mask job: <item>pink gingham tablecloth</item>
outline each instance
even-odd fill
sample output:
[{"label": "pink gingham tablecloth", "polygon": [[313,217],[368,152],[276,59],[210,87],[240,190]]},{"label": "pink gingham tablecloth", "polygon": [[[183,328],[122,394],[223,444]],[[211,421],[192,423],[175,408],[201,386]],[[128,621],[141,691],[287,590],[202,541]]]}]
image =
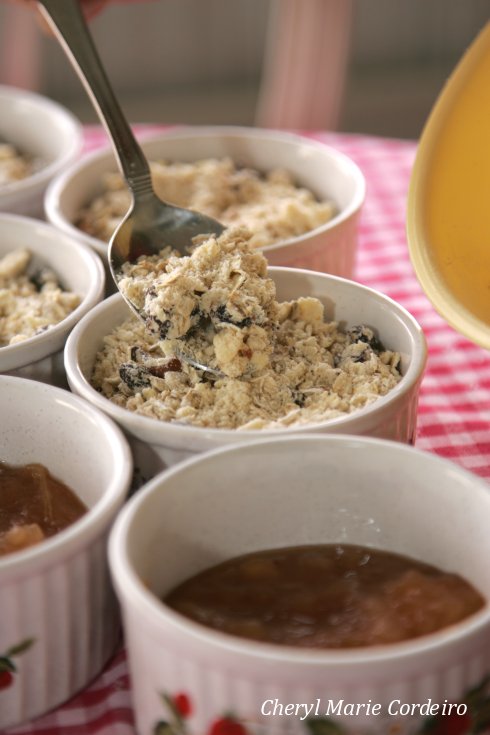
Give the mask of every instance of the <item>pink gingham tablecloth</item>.
[{"label": "pink gingham tablecloth", "polygon": [[[448,326],[435,311],[423,293],[413,273],[408,254],[405,231],[405,213],[407,190],[416,148],[415,142],[335,133],[310,133],[309,135],[334,147],[348,155],[360,166],[367,180],[367,197],[361,220],[357,280],[386,294],[401,304],[418,320],[425,332],[429,348],[429,359],[421,391],[416,446],[448,458],[482,477],[490,477],[490,354],[471,343]],[[36,722],[12,729],[0,735],[135,735],[131,703],[130,683],[125,655],[122,649],[110,662],[102,674],[88,688],[56,711],[40,718]],[[85,150],[91,151],[106,143],[105,134],[98,128],[86,128]],[[137,126],[138,135],[157,130],[157,126]]]}]

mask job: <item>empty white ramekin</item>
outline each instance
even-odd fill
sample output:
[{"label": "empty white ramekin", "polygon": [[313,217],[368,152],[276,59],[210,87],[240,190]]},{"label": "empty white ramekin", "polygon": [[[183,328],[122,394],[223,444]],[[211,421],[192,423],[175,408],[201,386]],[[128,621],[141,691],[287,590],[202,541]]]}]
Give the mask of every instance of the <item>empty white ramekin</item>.
[{"label": "empty white ramekin", "polygon": [[111,524],[126,498],[132,475],[132,461],[130,451],[121,431],[113,422],[83,400],[64,390],[38,382],[10,376],[0,376],[0,460],[15,465],[40,463],[75,492],[88,507],[88,512],[72,525],[56,535],[28,549],[0,557],[0,659],[16,667],[7,682],[0,677],[0,730],[34,718],[65,701],[89,682],[101,669],[115,649],[120,630],[118,609],[109,578],[106,557],[106,541]]},{"label": "empty white ramekin", "polygon": [[[204,454],[160,474],[130,500],[114,525],[109,544],[110,567],[122,608],[137,728],[140,734],[233,735],[374,735],[484,732],[470,727],[471,723],[489,726],[487,683],[490,675],[490,605],[457,624],[432,634],[400,643],[346,650],[301,649],[242,639],[210,629],[188,619],[161,602],[161,598],[176,585],[200,571],[229,558],[263,549],[322,543],[347,543],[379,548],[406,555],[459,574],[490,598],[490,494],[486,482],[452,463],[402,444],[361,437],[307,435],[283,437],[240,445]],[[460,703],[460,710],[441,714],[444,703]],[[314,707],[305,718],[304,704]],[[347,705],[341,717],[335,714]]]}]

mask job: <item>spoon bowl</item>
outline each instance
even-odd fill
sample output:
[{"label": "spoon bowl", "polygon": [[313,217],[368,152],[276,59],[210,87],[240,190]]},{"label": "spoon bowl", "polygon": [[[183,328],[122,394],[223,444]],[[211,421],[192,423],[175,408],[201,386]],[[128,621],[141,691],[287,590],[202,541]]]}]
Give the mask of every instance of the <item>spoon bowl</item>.
[{"label": "spoon bowl", "polygon": [[[109,265],[116,284],[120,277],[122,266],[127,262],[134,262],[138,257],[158,254],[164,247],[169,246],[183,255],[188,255],[193,238],[199,235],[218,235],[226,228],[215,220],[196,212],[165,203],[150,190],[145,194],[134,195],[132,207],[114,233],[109,244]],[[129,301],[131,307],[135,310],[134,305]]]},{"label": "spoon bowl", "polygon": [[407,234],[410,254],[416,274],[425,292],[437,310],[450,325],[474,342],[488,349],[490,344],[490,132],[488,127],[490,118],[490,22],[484,28],[466,52],[447,82],[430,115],[420,140],[410,183],[407,213]]}]

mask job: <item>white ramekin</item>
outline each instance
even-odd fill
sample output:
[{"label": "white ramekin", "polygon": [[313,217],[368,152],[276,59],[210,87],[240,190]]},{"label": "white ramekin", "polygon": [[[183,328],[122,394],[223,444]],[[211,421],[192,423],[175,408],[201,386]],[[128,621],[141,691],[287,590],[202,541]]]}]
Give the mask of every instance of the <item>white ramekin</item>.
[{"label": "white ramekin", "polygon": [[[306,268],[326,272],[345,277],[353,277],[357,247],[358,220],[365,197],[365,180],[358,166],[345,155],[322,143],[290,133],[239,127],[218,127],[193,127],[173,130],[143,140],[142,146],[148,158],[190,162],[205,158],[221,158],[228,156],[238,163],[264,172],[279,167],[289,170],[301,185],[313,191],[319,199],[331,199],[338,205],[339,213],[326,224],[300,236],[263,248],[271,265]],[[81,209],[102,191],[102,175],[116,169],[113,150],[106,148],[83,158],[54,180],[46,194],[45,207],[47,219],[64,231],[79,238],[91,246],[103,257],[107,258],[107,244],[80,231],[74,224]]]},{"label": "white ramekin", "polygon": [[[486,482],[452,463],[402,444],[363,437],[309,435],[282,437],[217,450],[187,461],[161,474],[135,495],[119,516],[110,537],[109,554],[111,572],[122,607],[138,733],[205,735],[228,732],[239,735],[307,735],[315,732],[342,735],[406,735],[425,732],[469,732],[466,719],[485,703],[485,684],[490,674],[490,605],[457,624],[433,634],[400,643],[347,650],[300,649],[246,640],[214,631],[183,617],[160,601],[169,590],[192,575],[221,561],[265,548],[324,543],[350,543],[383,549],[409,556],[463,576],[490,599],[490,533],[490,494]],[[462,703],[461,715],[443,716],[433,729],[412,705],[443,703]],[[313,703],[321,718],[302,722],[299,715],[271,715],[274,704]],[[340,703],[362,706],[359,714],[337,717],[330,711]],[[367,704],[381,704],[378,715],[365,714]],[[175,711],[185,712],[180,730]]]},{"label": "white ramekin", "polygon": [[[344,329],[363,323],[374,328],[387,348],[400,352],[402,378],[395,388],[366,407],[350,414],[315,425],[313,430],[324,433],[343,433],[376,436],[406,442],[413,442],[415,437],[418,395],[426,358],[426,344],[422,330],[413,317],[402,307],[384,295],[355,282],[329,275],[302,270],[272,267],[269,272],[276,284],[278,301],[287,301],[303,296],[315,296],[325,304],[325,319],[338,321]],[[203,428],[161,421],[136,414],[114,404],[91,386],[89,382],[97,352],[101,349],[104,337],[128,316],[129,310],[122,297],[117,294],[96,307],[81,320],[68,339],[65,351],[65,367],[70,388],[111,416],[123,428],[130,438],[137,468],[144,479],[148,479],[162,469],[195,453],[238,442],[245,442],[279,433],[304,433],[312,430],[312,426],[290,427],[284,429],[244,431]]]},{"label": "white ramekin", "polygon": [[103,298],[105,278],[102,261],[91,249],[48,224],[30,218],[0,213],[0,257],[14,250],[26,248],[32,252],[34,267],[48,266],[56,273],[65,289],[77,293],[80,297],[80,305],[62,321],[37,335],[18,343],[0,348],[0,373],[4,373],[39,380],[63,387],[67,386],[63,364],[63,350],[67,336],[71,330],[89,310]]},{"label": "white ramekin", "polygon": [[31,175],[23,179],[0,187],[0,211],[39,217],[43,215],[43,206],[44,194],[49,182],[77,159],[82,149],[83,135],[81,123],[64,107],[46,97],[18,88],[7,86],[0,86],[0,108],[1,112],[0,135],[2,141],[13,145],[22,152],[33,156],[40,161],[39,168]]},{"label": "white ramekin", "polygon": [[0,460],[15,465],[40,463],[75,492],[89,508],[88,512],[68,528],[35,546],[0,558],[0,657],[8,658],[15,667],[9,686],[0,687],[0,730],[32,719],[65,701],[89,682],[101,669],[115,648],[120,632],[118,609],[109,578],[106,557],[106,542],[109,529],[127,494],[132,475],[132,460],[129,448],[120,429],[109,419],[80,398],[64,390],[35,381],[0,375]]}]

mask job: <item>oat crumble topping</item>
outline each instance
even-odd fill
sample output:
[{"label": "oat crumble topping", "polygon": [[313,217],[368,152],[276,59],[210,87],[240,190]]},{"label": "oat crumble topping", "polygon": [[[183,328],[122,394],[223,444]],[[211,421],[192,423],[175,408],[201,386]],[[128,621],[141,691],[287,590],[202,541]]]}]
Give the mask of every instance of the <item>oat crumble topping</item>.
[{"label": "oat crumble topping", "polygon": [[[204,427],[244,429],[276,428],[315,423],[353,412],[389,392],[400,379],[398,353],[385,349],[372,329],[360,325],[343,333],[336,322],[325,322],[323,304],[317,298],[305,297],[289,302],[277,303],[274,281],[267,276],[267,262],[260,252],[250,247],[247,230],[232,227],[217,238],[211,238],[196,247],[190,256],[178,258],[165,251],[161,257],[145,258],[128,267],[120,286],[146,310],[146,324],[132,316],[105,338],[103,347],[97,356],[92,377],[93,386],[119,406],[156,419]],[[183,352],[222,372],[224,377],[212,380],[177,357]]]},{"label": "oat crumble topping", "polygon": [[[286,170],[276,169],[264,175],[252,169],[237,167],[229,157],[221,160],[207,159],[192,163],[151,162],[154,186],[157,193],[164,200],[182,207],[196,210],[212,217],[227,226],[246,225],[252,234],[250,242],[253,247],[261,247],[305,233],[329,221],[337,213],[333,202],[319,202],[311,192],[295,185],[293,178]],[[108,241],[130,205],[130,195],[121,177],[115,173],[106,175],[103,180],[103,193],[89,204],[80,214],[78,226],[92,236]]]},{"label": "oat crumble topping", "polygon": [[32,256],[27,248],[8,252],[0,261],[0,348],[20,342],[38,334],[61,321],[79,305],[81,299],[77,294],[63,290],[60,285],[56,276],[50,268],[43,268],[29,272]]},{"label": "oat crumble topping", "polygon": [[34,165],[32,157],[26,155],[22,155],[13,145],[5,143],[0,143],[0,187],[22,179],[26,178],[32,174],[34,170]]}]

